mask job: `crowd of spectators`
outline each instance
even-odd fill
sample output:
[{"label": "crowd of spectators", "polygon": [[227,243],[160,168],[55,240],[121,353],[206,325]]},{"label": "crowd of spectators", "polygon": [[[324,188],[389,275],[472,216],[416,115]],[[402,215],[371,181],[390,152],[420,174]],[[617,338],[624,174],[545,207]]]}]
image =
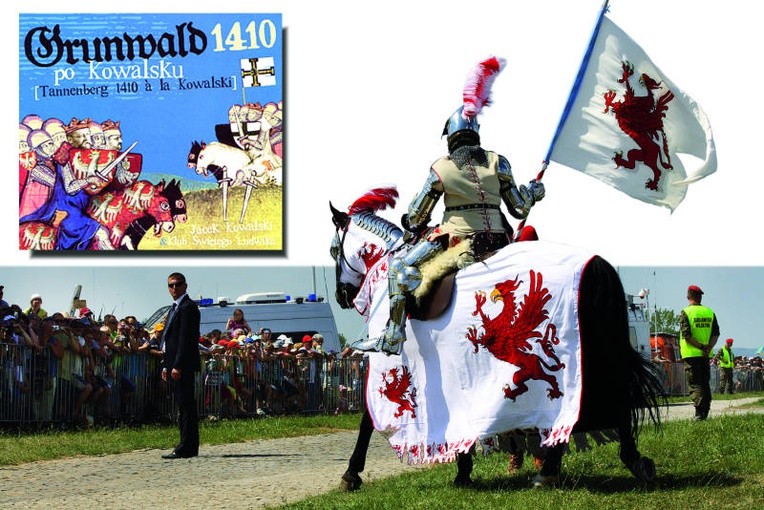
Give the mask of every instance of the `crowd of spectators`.
[{"label": "crowd of spectators", "polygon": [[[27,310],[4,301],[0,285],[0,344],[0,421],[64,422],[84,426],[115,421],[150,420],[170,411],[168,387],[161,379],[161,337],[164,325],[161,321],[147,329],[133,316],[119,318],[110,313],[98,319],[86,306],[69,313],[49,313],[43,308],[43,297],[38,294],[32,295]],[[255,416],[301,412],[339,412],[361,408],[364,354],[347,349],[341,353],[326,352],[322,334],[305,334],[296,339],[284,334],[274,334],[269,328],[251,329],[240,310],[236,310],[224,330],[213,329],[198,340],[204,366],[198,382],[199,410],[204,414],[228,417]]]},{"label": "crowd of spectators", "polygon": [[[734,374],[733,378],[735,391],[756,391],[764,388],[764,363],[760,354],[752,356],[735,356],[734,361]],[[711,363],[715,365],[719,364],[718,359],[712,359]]]},{"label": "crowd of spectators", "polygon": [[[761,355],[757,354],[752,356],[734,356],[735,363],[733,371],[734,391],[762,391],[764,387],[764,363]],[[659,368],[658,373],[668,394],[673,395],[686,395],[687,387],[682,363],[673,361],[664,356],[665,355],[659,350],[653,352],[652,359]],[[710,356],[709,361],[711,367],[712,391],[717,392],[719,388],[717,383],[719,379],[719,359]]]}]

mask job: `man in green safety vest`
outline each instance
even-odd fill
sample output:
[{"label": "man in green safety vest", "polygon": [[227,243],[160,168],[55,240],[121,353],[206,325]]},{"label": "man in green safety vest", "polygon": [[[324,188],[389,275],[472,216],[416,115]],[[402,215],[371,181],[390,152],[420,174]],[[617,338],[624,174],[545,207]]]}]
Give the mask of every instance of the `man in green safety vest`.
[{"label": "man in green safety vest", "polygon": [[687,292],[688,306],[681,311],[679,319],[680,331],[680,352],[684,363],[689,392],[695,407],[695,420],[705,420],[709,414],[711,400],[710,377],[710,362],[709,357],[719,336],[719,326],[713,310],[701,304],[703,292],[697,285],[689,285]]},{"label": "man in green safety vest", "polygon": [[733,380],[734,356],[731,348],[733,343],[733,339],[729,337],[726,341],[726,345],[719,349],[715,357],[719,361],[720,373],[720,380],[719,393],[724,394],[726,389],[728,394],[733,394],[734,387]]}]

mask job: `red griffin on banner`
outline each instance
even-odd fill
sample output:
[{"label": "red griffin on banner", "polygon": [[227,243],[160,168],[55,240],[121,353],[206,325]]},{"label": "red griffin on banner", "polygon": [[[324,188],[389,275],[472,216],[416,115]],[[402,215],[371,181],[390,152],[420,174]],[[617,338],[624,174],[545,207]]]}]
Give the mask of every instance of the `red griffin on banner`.
[{"label": "red griffin on banner", "polygon": [[[556,377],[546,371],[556,372],[565,368],[553,349],[560,341],[556,334],[556,325],[548,323],[543,334],[536,329],[549,319],[549,312],[544,307],[553,298],[548,289],[543,287],[543,277],[540,273],[530,270],[530,290],[519,307],[516,306],[515,292],[520,284],[519,277],[497,284],[489,296],[492,302],[502,301],[504,305],[500,313],[492,319],[482,310],[487,301],[486,294],[483,290],[475,293],[476,308],[471,315],[480,317],[484,332],[478,336],[477,326],[470,326],[466,337],[474,346],[475,354],[481,345],[498,359],[508,363],[518,368],[512,378],[512,385],[506,384],[503,389],[505,398],[513,400],[518,396],[528,391],[526,383],[530,380],[542,380],[548,382],[547,397],[552,400],[563,396]],[[540,345],[544,354],[555,363],[550,364],[532,351],[531,339]]]},{"label": "red griffin on banner", "polygon": [[407,366],[403,365],[400,369],[395,367],[382,374],[382,380],[385,385],[379,388],[380,395],[386,397],[389,401],[398,406],[396,411],[393,417],[398,418],[402,416],[404,412],[410,412],[412,418],[416,417],[415,407],[417,407],[416,398],[416,389],[412,384],[411,375]]},{"label": "red griffin on banner", "polygon": [[646,182],[645,187],[651,190],[659,190],[658,184],[663,170],[672,170],[671,157],[668,147],[668,140],[662,123],[668,109],[668,104],[675,96],[671,90],[666,91],[656,100],[653,92],[661,89],[661,84],[643,72],[638,81],[647,89],[647,96],[636,96],[629,79],[634,75],[634,66],[628,62],[622,62],[623,76],[617,82],[625,84],[625,92],[622,101],[615,101],[616,91],[610,90],[604,94],[605,104],[604,114],[612,111],[618,121],[618,125],[639,147],[629,150],[625,159],[621,151],[616,152],[614,159],[616,166],[634,170],[638,162],[642,162],[653,171],[653,178]]}]

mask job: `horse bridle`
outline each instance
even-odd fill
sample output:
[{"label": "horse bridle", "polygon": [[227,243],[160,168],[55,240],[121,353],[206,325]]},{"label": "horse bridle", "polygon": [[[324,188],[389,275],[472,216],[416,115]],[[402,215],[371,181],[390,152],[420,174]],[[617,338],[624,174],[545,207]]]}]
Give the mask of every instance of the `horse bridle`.
[{"label": "horse bridle", "polygon": [[335,262],[335,271],[336,283],[335,298],[340,307],[344,309],[354,308],[353,302],[359,291],[359,287],[349,283],[340,282],[342,271],[342,263],[344,262],[349,269],[363,278],[365,274],[352,267],[346,257],[344,251],[344,244],[348,229],[346,228],[342,229],[342,235],[340,236],[341,225],[335,224],[335,237],[330,250],[331,255]]}]

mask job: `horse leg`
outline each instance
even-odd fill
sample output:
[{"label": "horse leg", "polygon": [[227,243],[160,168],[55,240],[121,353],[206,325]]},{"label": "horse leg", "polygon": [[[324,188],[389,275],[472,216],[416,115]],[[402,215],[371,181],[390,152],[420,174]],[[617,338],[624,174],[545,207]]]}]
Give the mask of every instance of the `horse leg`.
[{"label": "horse leg", "polygon": [[354,491],[359,489],[362,483],[362,479],[359,475],[365,468],[365,462],[371,437],[374,429],[372,421],[367,409],[362,416],[357,441],[353,452],[350,458],[348,468],[341,478],[340,489],[347,491]]},{"label": "horse leg", "polygon": [[565,450],[565,444],[560,443],[554,446],[542,448],[543,454],[543,460],[541,463],[541,468],[538,475],[533,478],[533,488],[544,488],[557,486],[560,481],[560,473],[563,454]]},{"label": "horse leg", "polygon": [[466,487],[472,485],[471,474],[473,467],[473,460],[474,446],[468,453],[457,453],[457,474],[453,482],[454,485],[458,487]]},{"label": "horse leg", "polygon": [[655,481],[656,474],[655,465],[652,459],[641,456],[637,448],[635,438],[632,432],[632,428],[630,424],[630,420],[627,415],[621,422],[618,428],[618,433],[620,444],[619,458],[640,483],[645,484],[651,483]]}]

